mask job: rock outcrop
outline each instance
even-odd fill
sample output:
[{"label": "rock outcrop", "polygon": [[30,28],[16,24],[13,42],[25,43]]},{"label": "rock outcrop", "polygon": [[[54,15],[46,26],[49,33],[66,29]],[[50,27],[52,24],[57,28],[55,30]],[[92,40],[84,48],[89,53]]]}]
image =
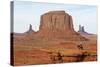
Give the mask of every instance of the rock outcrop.
[{"label": "rock outcrop", "polygon": [[32,29],[32,25],[30,23],[29,30],[26,32],[24,33],[32,33],[36,32]]},{"label": "rock outcrop", "polygon": [[79,25],[79,32],[85,32],[84,27],[84,26]]},{"label": "rock outcrop", "polygon": [[79,25],[79,28],[78,33],[84,35],[90,35],[90,33],[86,32],[84,28],[84,26]]},{"label": "rock outcrop", "polygon": [[40,19],[40,23],[39,34],[40,35],[44,38],[60,38],[64,39],[62,38],[69,40],[87,40],[85,38],[80,35],[76,32],[74,31],[73,24],[72,16],[66,13],[64,12],[66,11],[50,11],[50,12],[43,14]]},{"label": "rock outcrop", "polygon": [[97,39],[97,35],[92,33],[87,33],[89,32],[85,31],[84,26],[79,25],[79,28],[78,33],[82,36],[88,39],[88,40],[92,40],[93,41]]},{"label": "rock outcrop", "polygon": [[52,11],[47,13],[46,13],[41,16],[40,29],[40,31],[45,31],[54,32],[58,33],[56,32],[63,32],[70,31],[74,31],[73,26],[72,17],[66,13],[64,12],[66,11]]}]

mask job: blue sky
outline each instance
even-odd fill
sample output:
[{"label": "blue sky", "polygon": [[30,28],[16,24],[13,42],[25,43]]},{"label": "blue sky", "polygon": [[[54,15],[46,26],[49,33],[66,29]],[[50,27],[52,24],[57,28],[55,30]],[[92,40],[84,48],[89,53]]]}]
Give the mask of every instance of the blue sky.
[{"label": "blue sky", "polygon": [[74,29],[77,31],[79,27],[79,25],[85,26],[85,30],[90,33],[97,33],[97,6],[92,6],[94,5],[88,6],[90,5],[83,5],[67,4],[61,4],[45,3],[36,3],[29,1],[15,1],[14,4],[14,32],[17,32],[22,33],[28,30],[29,26],[29,24],[32,24],[33,28],[35,31],[39,30],[40,20],[40,16],[45,13],[49,11],[63,10],[67,13],[71,15],[73,19]]}]

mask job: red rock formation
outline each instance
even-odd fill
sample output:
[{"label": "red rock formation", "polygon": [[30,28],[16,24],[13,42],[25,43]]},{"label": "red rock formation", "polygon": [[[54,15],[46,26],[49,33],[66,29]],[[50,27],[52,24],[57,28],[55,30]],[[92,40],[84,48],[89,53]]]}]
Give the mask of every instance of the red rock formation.
[{"label": "red rock formation", "polygon": [[92,34],[85,31],[84,26],[79,25],[79,28],[78,33],[82,35],[92,35]]},{"label": "red rock formation", "polygon": [[37,32],[36,33],[33,29],[32,31],[32,26],[31,24],[28,31],[24,33],[28,39],[29,36],[29,38],[42,39],[40,38],[45,39],[59,39],[57,40],[62,39],[71,41],[74,40],[72,41],[79,40],[87,40],[87,39],[83,37],[78,33],[74,30],[73,25],[73,23],[72,16],[66,13],[64,12],[66,11],[51,11],[49,12],[42,15],[41,14],[40,23],[39,31]]},{"label": "red rock formation", "polygon": [[32,25],[30,23],[29,30],[26,32],[24,33],[29,33],[27,34],[32,33],[36,32],[32,29]]},{"label": "red rock formation", "polygon": [[57,32],[55,33],[60,32],[74,31],[73,27],[72,18],[71,16],[66,13],[64,12],[66,11],[52,11],[47,13],[46,13],[41,16],[40,29],[41,32],[46,32],[44,31],[49,32]]},{"label": "red rock formation", "polygon": [[45,38],[45,37],[48,38],[57,38],[55,37],[60,38],[64,38],[68,40],[87,40],[85,38],[80,35],[76,32],[74,31],[73,24],[72,16],[68,15],[70,14],[65,13],[65,11],[51,11],[42,15],[40,21],[41,19],[40,23],[39,34],[40,35]]}]

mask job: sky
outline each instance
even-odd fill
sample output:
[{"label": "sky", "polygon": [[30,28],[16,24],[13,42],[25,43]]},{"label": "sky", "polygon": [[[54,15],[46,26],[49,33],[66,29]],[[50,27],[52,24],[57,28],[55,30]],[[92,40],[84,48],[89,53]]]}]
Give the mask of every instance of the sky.
[{"label": "sky", "polygon": [[28,1],[14,1],[14,32],[18,33],[22,33],[28,30],[29,28],[29,24],[32,24],[32,27],[34,31],[38,31],[39,29],[40,21],[40,17],[41,15],[50,11],[54,11],[63,10],[67,13],[72,16],[73,20],[73,23],[75,31],[78,31],[79,27],[79,25],[85,26],[84,27],[87,32],[96,34],[97,32],[97,23],[98,25],[97,20],[97,6],[93,5],[84,5],[68,4],[63,4],[47,3],[40,3]]}]

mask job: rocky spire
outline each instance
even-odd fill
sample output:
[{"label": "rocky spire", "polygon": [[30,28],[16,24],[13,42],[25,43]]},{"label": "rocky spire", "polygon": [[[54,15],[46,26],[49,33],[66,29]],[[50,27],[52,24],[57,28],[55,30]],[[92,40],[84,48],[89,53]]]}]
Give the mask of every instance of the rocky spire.
[{"label": "rocky spire", "polygon": [[84,27],[83,25],[82,27],[82,31],[85,32]]},{"label": "rocky spire", "polygon": [[30,23],[29,30],[30,31],[34,31],[32,29],[32,25]]},{"label": "rocky spire", "polygon": [[35,31],[32,29],[32,25],[30,23],[29,28],[29,30],[25,33],[31,33]]},{"label": "rocky spire", "polygon": [[79,25],[79,28],[78,33],[83,34],[90,34],[86,32],[84,28],[84,26]]},{"label": "rocky spire", "polygon": [[79,31],[77,32],[85,32],[84,27],[84,26],[79,25]]}]

